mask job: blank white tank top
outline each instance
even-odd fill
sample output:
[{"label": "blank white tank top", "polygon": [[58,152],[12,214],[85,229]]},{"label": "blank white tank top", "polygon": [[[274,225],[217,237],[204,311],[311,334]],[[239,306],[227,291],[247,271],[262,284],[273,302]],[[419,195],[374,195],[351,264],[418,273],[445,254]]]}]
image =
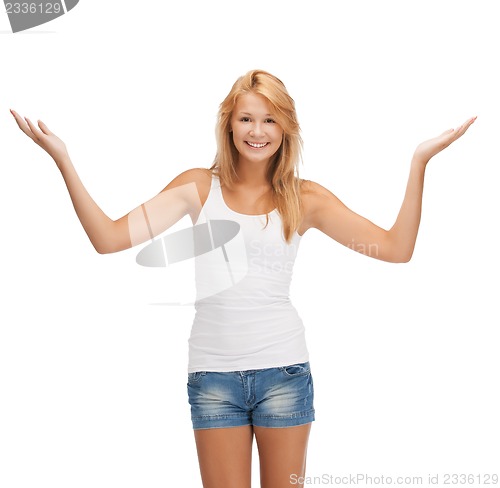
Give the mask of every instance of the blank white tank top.
[{"label": "blank white tank top", "polygon": [[189,372],[204,371],[236,371],[276,367],[308,361],[309,356],[306,344],[304,325],[289,297],[290,284],[295,260],[301,237],[296,231],[289,245],[283,238],[281,219],[276,209],[269,213],[269,221],[266,227],[266,215],[246,215],[231,210],[224,201],[218,177],[213,175],[210,192],[196,224],[212,220],[230,220],[238,223],[240,227],[238,235],[225,245],[195,259],[197,298],[195,304],[196,311],[189,340]]}]

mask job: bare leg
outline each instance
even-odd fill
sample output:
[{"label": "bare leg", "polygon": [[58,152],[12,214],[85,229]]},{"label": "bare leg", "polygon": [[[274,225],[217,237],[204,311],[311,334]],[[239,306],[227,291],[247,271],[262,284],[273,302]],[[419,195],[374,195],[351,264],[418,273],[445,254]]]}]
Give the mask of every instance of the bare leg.
[{"label": "bare leg", "polygon": [[204,488],[251,488],[251,460],[253,437],[252,425],[240,427],[205,429],[199,429],[194,431],[202,480]]},{"label": "bare leg", "polygon": [[290,486],[302,487],[304,485],[298,483],[298,479],[305,476],[307,447],[311,425],[311,423],[305,425],[283,428],[267,428],[254,426],[254,430],[260,457],[260,466],[261,488],[290,488]]}]

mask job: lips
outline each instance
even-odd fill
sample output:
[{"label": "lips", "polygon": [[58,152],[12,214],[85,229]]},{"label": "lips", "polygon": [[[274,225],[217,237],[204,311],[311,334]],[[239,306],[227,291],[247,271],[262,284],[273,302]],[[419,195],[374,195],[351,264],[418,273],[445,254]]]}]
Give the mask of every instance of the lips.
[{"label": "lips", "polygon": [[248,145],[253,148],[258,149],[260,149],[268,145],[269,143],[270,142],[263,143],[259,143],[247,141],[245,141],[247,145]]}]

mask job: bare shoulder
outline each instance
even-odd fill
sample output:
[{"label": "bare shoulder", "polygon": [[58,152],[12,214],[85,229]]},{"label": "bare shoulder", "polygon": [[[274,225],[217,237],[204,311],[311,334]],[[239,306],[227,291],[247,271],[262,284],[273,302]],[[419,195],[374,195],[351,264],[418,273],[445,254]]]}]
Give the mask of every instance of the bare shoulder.
[{"label": "bare shoulder", "polygon": [[198,184],[203,185],[210,184],[212,172],[206,168],[191,168],[181,173],[172,180],[166,188],[171,188],[182,185],[194,182]]},{"label": "bare shoulder", "polygon": [[300,189],[300,195],[303,212],[303,221],[301,227],[302,232],[304,232],[310,228],[314,227],[317,228],[322,215],[326,212],[330,212],[335,209],[340,202],[331,191],[318,183],[310,180],[301,180]]},{"label": "bare shoulder", "polygon": [[300,190],[302,202],[304,205],[311,204],[316,201],[321,200],[324,198],[330,198],[334,196],[333,193],[318,183],[310,180],[300,179]]},{"label": "bare shoulder", "polygon": [[212,179],[212,172],[206,168],[191,168],[181,173],[177,176],[165,187],[163,191],[191,183],[195,183],[197,188],[202,205],[203,205],[208,197]]}]

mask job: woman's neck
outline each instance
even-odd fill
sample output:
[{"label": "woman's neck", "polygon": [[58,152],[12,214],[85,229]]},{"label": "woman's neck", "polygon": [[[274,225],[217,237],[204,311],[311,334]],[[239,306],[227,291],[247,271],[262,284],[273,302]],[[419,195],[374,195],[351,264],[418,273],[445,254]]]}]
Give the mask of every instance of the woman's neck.
[{"label": "woman's neck", "polygon": [[235,168],[236,173],[238,176],[236,183],[251,187],[255,187],[268,186],[269,184],[267,177],[268,169],[267,165],[263,165],[259,164],[254,165],[250,163],[246,163],[238,162]]}]

